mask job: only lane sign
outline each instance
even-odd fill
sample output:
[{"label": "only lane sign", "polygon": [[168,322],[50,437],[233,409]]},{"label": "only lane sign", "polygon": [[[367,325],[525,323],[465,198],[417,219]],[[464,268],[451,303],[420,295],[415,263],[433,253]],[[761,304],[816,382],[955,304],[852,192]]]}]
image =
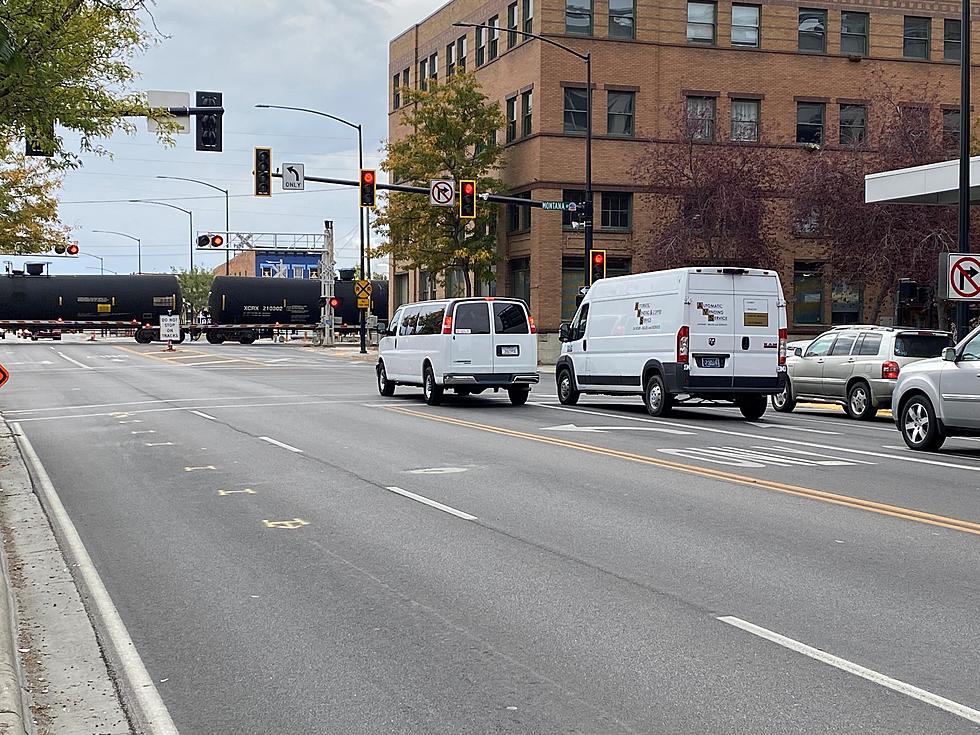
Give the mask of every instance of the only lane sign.
[{"label": "only lane sign", "polygon": [[948,289],[948,297],[952,300],[980,301],[980,256],[968,254],[951,253],[949,259],[948,277],[947,281]]}]

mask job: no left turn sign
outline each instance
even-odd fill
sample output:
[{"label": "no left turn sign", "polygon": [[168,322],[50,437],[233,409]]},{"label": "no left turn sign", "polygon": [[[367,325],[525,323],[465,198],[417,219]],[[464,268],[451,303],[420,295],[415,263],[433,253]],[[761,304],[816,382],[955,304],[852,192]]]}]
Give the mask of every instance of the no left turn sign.
[{"label": "no left turn sign", "polygon": [[980,301],[980,257],[966,254],[951,254],[949,262],[949,298],[957,300],[973,300]]}]

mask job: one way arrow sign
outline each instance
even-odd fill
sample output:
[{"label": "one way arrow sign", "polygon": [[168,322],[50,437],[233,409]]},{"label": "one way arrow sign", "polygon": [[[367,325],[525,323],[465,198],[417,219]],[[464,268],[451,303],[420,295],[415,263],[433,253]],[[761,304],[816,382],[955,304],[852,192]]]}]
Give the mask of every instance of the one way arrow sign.
[{"label": "one way arrow sign", "polygon": [[305,190],[305,165],[298,163],[287,163],[282,165],[282,189],[285,191],[301,191]]}]

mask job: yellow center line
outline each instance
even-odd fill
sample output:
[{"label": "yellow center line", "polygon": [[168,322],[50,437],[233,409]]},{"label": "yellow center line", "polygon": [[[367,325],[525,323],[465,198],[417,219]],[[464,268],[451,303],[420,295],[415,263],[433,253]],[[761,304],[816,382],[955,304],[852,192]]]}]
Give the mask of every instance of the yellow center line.
[{"label": "yellow center line", "polygon": [[658,467],[717,480],[764,489],[902,519],[941,527],[980,536],[980,523],[950,517],[854,497],[707,468],[703,468],[653,457],[563,439],[524,432],[511,429],[441,416],[399,407],[388,407],[387,410],[438,422],[551,445]]}]

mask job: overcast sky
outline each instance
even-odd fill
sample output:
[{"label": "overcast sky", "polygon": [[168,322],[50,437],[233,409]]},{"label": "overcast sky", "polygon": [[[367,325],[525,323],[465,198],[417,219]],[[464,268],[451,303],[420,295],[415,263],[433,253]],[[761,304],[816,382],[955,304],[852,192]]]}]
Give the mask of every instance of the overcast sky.
[{"label": "overcast sky", "polygon": [[[231,191],[231,230],[257,232],[322,232],[325,218],[335,222],[338,263],[354,265],[357,255],[356,190],[310,184],[305,192],[284,194],[277,179],[271,200],[252,198],[252,147],[271,146],[276,167],[285,162],[305,162],[307,173],[351,179],[357,178],[356,131],[327,119],[297,112],[255,109],[256,102],[318,109],[364,125],[366,166],[374,166],[387,128],[387,50],[390,39],[443,4],[442,0],[158,0],[154,13],[159,30],[169,37],[135,61],[141,90],[190,91],[219,91],[224,93],[224,152],[195,152],[193,135],[178,136],[176,148],[163,148],[140,120],[135,136],[118,135],[106,142],[113,159],[87,156],[82,169],[67,175],[61,196],[61,215],[85,253],[102,256],[106,269],[128,274],[137,270],[136,243],[123,237],[92,233],[96,230],[117,230],[142,239],[143,272],[164,272],[189,266],[188,219],[184,213],[161,206],[125,203],[128,199],[155,199],[193,210],[195,231],[224,229],[224,194],[195,184],[155,179],[158,174],[202,179]],[[100,261],[83,256],[77,260],[54,260],[53,273],[97,273]],[[214,267],[225,258],[195,252],[195,263]],[[77,142],[68,136],[69,148]]]}]

